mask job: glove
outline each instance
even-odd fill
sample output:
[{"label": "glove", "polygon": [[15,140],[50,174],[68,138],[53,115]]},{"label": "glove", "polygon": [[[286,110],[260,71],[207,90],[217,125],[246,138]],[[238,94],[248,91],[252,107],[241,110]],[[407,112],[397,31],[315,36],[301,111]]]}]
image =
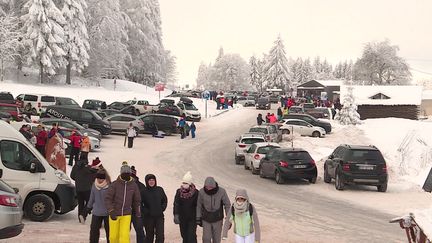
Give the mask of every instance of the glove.
[{"label": "glove", "polygon": [[117,218],[117,217],[114,212],[115,211],[111,211],[109,214],[109,215],[111,219],[111,220],[115,221]]},{"label": "glove", "polygon": [[85,219],[89,214],[91,214],[91,210],[93,209],[85,207],[83,211],[83,215]]},{"label": "glove", "polygon": [[196,224],[201,227],[202,227],[202,222],[201,218],[197,218],[196,220]]},{"label": "glove", "polygon": [[178,214],[175,214],[174,217],[174,223],[176,224],[180,224],[180,219]]}]

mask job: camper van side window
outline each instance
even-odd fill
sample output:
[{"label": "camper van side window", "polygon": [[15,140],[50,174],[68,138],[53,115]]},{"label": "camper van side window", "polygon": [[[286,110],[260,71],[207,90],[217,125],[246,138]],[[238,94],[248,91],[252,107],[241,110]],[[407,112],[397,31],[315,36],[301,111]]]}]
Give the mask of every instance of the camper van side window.
[{"label": "camper van side window", "polygon": [[4,166],[10,169],[24,171],[29,171],[31,162],[37,161],[37,159],[23,144],[13,141],[4,140],[0,142],[0,154],[1,160]]}]

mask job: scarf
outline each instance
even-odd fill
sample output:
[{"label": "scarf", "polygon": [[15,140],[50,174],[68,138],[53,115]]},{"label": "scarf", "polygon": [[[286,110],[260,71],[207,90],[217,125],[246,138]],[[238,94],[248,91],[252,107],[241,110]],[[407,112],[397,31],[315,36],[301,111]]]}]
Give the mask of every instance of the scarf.
[{"label": "scarf", "polygon": [[244,202],[240,204],[235,201],[233,205],[234,209],[236,215],[244,213],[249,209],[249,205],[248,201],[244,201]]},{"label": "scarf", "polygon": [[187,188],[181,187],[180,190],[180,198],[187,199],[191,198],[194,194],[196,190],[195,191],[195,186],[196,185],[192,184]]},{"label": "scarf", "polygon": [[108,187],[108,183],[106,179],[101,183],[98,183],[98,182],[96,179],[94,183],[95,183],[95,186],[97,190],[99,190],[104,189]]}]

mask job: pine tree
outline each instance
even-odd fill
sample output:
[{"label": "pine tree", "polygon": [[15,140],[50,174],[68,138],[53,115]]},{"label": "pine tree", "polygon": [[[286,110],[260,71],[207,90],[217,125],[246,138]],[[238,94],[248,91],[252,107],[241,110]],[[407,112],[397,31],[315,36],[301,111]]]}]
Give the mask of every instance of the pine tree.
[{"label": "pine tree", "polygon": [[64,43],[64,31],[62,27],[65,23],[65,21],[60,10],[55,5],[52,0],[30,0],[25,6],[28,11],[28,13],[22,17],[25,21],[26,35],[30,49],[31,57],[33,61],[40,66],[40,83],[44,82],[45,77],[45,73],[52,75],[56,74],[56,69],[65,65],[66,61],[64,57],[66,54],[62,47]]},{"label": "pine tree", "polygon": [[355,99],[353,93],[353,86],[348,86],[347,89],[347,93],[344,98],[342,103],[343,107],[335,117],[335,120],[337,120],[343,125],[356,125],[361,123],[359,114],[357,111],[357,106],[355,103]]},{"label": "pine tree", "polygon": [[18,18],[12,16],[8,14],[6,15],[0,15],[0,81],[4,81],[4,61],[8,60],[12,60],[20,54],[18,52],[21,45],[21,33],[19,30],[19,23]]},{"label": "pine tree", "polygon": [[250,69],[250,82],[253,86],[257,87],[255,88],[261,92],[263,91],[263,83],[260,81],[262,80],[261,77],[260,69],[258,65],[259,60],[254,56],[252,56],[249,61]]},{"label": "pine tree", "polygon": [[292,84],[289,78],[288,63],[284,47],[283,42],[279,35],[277,39],[274,43],[274,45],[270,50],[266,65],[265,66],[265,78],[269,86],[275,87],[287,90],[289,90],[292,88]]},{"label": "pine tree", "polygon": [[65,50],[67,53],[66,84],[71,84],[71,69],[81,72],[88,65],[88,61],[89,57],[88,53],[90,46],[88,41],[88,37],[85,14],[84,12],[87,7],[85,0],[65,0],[64,5],[62,11],[67,24],[64,26],[65,36]]}]

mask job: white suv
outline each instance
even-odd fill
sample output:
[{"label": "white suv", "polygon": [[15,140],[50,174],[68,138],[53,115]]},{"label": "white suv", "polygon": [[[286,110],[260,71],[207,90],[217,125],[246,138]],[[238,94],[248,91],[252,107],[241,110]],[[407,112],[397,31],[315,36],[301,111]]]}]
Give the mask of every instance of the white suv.
[{"label": "white suv", "polygon": [[262,142],[266,142],[266,140],[263,133],[246,133],[242,135],[236,140],[235,153],[235,162],[236,164],[240,164],[245,161],[244,160],[245,156],[245,151],[249,149],[249,148],[252,144]]},{"label": "white suv", "polygon": [[21,94],[16,97],[16,99],[20,104],[21,108],[23,108],[25,113],[26,112],[30,113],[34,115],[40,114],[46,111],[46,107],[56,104],[56,100],[54,96],[39,94]]}]

